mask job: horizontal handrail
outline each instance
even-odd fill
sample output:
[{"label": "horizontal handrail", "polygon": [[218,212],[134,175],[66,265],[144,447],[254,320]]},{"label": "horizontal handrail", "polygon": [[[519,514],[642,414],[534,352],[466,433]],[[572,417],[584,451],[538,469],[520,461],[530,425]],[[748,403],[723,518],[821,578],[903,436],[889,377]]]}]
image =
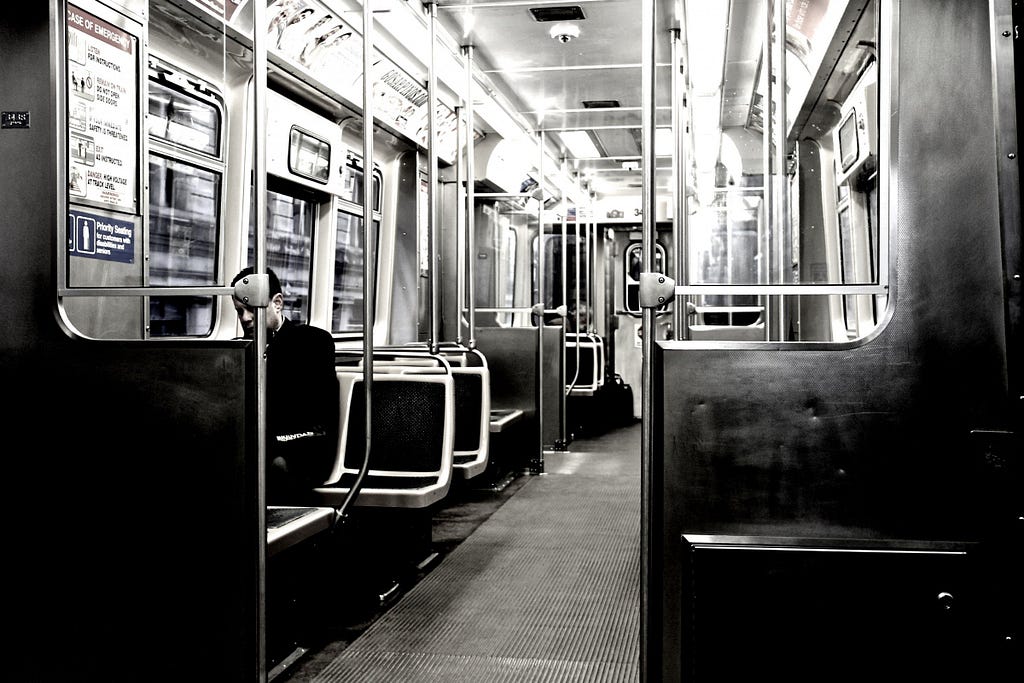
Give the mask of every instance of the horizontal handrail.
[{"label": "horizontal handrail", "polygon": [[704,284],[701,285],[676,285],[674,292],[676,296],[699,295],[699,294],[738,295],[834,295],[838,294],[847,295],[861,294],[874,295],[889,294],[889,286],[874,284],[858,285],[746,285]]}]

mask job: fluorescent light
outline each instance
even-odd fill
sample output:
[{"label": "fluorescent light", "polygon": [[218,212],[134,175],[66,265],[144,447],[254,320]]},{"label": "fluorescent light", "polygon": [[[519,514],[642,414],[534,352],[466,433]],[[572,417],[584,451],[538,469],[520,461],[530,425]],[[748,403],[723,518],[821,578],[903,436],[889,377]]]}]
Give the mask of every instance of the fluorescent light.
[{"label": "fluorescent light", "polygon": [[585,131],[565,131],[559,133],[559,137],[574,158],[581,159],[588,159],[601,158],[601,154],[595,145],[589,133]]},{"label": "fluorescent light", "polygon": [[668,127],[655,127],[655,140],[654,147],[656,156],[671,156],[673,152],[673,142],[672,129]]},{"label": "fluorescent light", "polygon": [[716,95],[709,97],[702,96],[693,98],[691,102],[693,153],[694,166],[700,171],[713,170],[719,158],[721,132],[719,126],[720,98]]},{"label": "fluorescent light", "polygon": [[719,132],[720,110],[721,104],[720,97],[716,94],[712,96],[696,96],[691,99],[691,121],[694,134],[710,134]]},{"label": "fluorescent light", "polygon": [[687,68],[691,87],[697,94],[712,94],[720,88],[723,76],[729,3],[722,0],[715,0],[711,2],[702,1],[699,8],[686,7],[686,36],[688,61]]}]

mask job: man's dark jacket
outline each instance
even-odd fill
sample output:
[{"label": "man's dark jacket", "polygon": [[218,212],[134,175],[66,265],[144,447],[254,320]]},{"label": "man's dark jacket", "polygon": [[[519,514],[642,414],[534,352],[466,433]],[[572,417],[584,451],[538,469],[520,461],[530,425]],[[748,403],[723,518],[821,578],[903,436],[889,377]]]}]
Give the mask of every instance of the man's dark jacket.
[{"label": "man's dark jacket", "polygon": [[337,450],[339,409],[339,386],[335,370],[335,350],[333,337],[325,330],[285,319],[283,326],[269,339],[267,347],[267,461],[268,465],[267,502],[273,505],[302,505],[311,503],[311,489],[325,481],[332,469]]}]

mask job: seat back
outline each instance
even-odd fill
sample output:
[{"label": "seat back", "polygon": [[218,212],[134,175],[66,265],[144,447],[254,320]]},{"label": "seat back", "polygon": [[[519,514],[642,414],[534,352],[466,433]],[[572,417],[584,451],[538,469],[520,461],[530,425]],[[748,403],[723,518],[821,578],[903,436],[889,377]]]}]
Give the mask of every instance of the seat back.
[{"label": "seat back", "polygon": [[455,426],[454,469],[466,479],[474,477],[486,469],[489,455],[490,425],[490,373],[483,354],[474,350],[453,359],[451,368],[455,385]]},{"label": "seat back", "polygon": [[414,352],[405,347],[400,354],[388,355],[388,351],[381,351],[381,357],[373,359],[375,372],[410,375],[449,372],[453,378],[455,406],[454,418],[455,424],[453,462],[455,474],[465,479],[474,477],[486,469],[489,455],[491,391],[490,386],[490,374],[485,356],[479,351],[452,344],[440,346],[439,355],[428,354],[424,348]]},{"label": "seat back", "polygon": [[[369,469],[354,506],[425,507],[445,496],[450,485],[453,461],[455,400],[453,375],[442,370],[421,367],[419,372],[395,372],[393,367],[373,374],[372,427]],[[362,370],[355,368],[342,368],[338,372],[341,395],[341,407],[338,454],[331,476],[316,492],[326,504],[339,505],[356,480],[365,456],[365,395]]]},{"label": "seat back", "polygon": [[591,395],[604,384],[604,346],[603,341],[599,335],[587,333],[573,333],[567,332],[565,341],[566,351],[566,383],[571,395]]}]

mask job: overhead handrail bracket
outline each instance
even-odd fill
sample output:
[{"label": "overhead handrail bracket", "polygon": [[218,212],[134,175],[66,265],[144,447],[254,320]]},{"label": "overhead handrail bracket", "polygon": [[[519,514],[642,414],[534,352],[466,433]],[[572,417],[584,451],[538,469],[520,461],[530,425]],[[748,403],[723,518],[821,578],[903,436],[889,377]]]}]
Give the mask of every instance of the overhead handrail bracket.
[{"label": "overhead handrail bracket", "polygon": [[255,273],[243,277],[235,284],[233,294],[235,298],[251,308],[266,308],[269,304],[270,299],[269,292],[269,276],[265,273]]}]

